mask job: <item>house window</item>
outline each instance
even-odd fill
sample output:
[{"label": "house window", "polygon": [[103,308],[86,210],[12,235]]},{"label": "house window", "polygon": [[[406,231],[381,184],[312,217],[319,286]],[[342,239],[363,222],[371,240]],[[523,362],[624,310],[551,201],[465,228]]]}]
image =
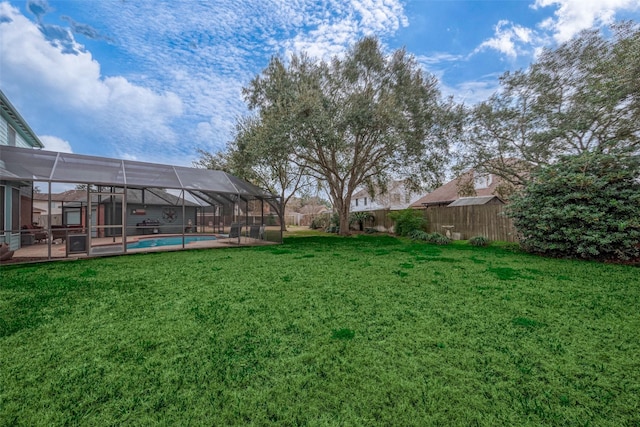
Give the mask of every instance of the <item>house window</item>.
[{"label": "house window", "polygon": [[401,199],[401,195],[397,193],[395,193],[391,196],[393,204],[394,203],[400,203]]},{"label": "house window", "polygon": [[491,185],[492,181],[492,177],[491,174],[483,174],[475,172],[474,173],[474,189],[478,190],[479,189],[483,189],[487,188]]},{"label": "house window", "polygon": [[16,146],[16,131],[10,126],[8,126],[8,145],[11,146]]},{"label": "house window", "polygon": [[8,126],[8,145],[11,146],[16,146],[16,131],[10,126]]},{"label": "house window", "polygon": [[410,203],[411,199],[411,194],[408,192],[406,192],[405,195],[405,203]]},{"label": "house window", "polygon": [[64,224],[69,225],[80,225],[81,223],[81,209],[79,208],[68,208],[64,210]]},{"label": "house window", "polygon": [[355,202],[355,206],[358,207],[358,200],[356,197]]},{"label": "house window", "polygon": [[364,206],[368,205],[367,204],[367,199],[365,196],[364,201]]}]

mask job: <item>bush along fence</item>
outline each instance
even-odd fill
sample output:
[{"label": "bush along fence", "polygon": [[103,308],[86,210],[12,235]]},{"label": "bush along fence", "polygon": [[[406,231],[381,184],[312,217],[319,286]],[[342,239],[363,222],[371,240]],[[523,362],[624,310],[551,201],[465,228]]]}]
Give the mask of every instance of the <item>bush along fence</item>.
[{"label": "bush along fence", "polygon": [[[446,235],[448,230],[452,238],[467,239],[482,235],[492,241],[496,240],[514,242],[518,241],[517,233],[512,221],[506,214],[504,205],[476,205],[472,206],[444,207],[431,207],[421,210],[427,222],[427,232],[432,233],[436,232]],[[365,226],[383,232],[394,232],[394,222],[389,216],[390,210],[377,210],[372,212],[374,219]]]}]

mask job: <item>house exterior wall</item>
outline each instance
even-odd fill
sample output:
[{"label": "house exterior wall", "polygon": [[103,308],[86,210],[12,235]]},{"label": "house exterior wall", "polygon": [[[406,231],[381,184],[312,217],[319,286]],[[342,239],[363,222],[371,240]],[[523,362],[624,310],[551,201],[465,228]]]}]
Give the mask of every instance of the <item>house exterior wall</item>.
[{"label": "house exterior wall", "polygon": [[381,210],[400,210],[408,208],[411,204],[418,200],[421,195],[417,193],[407,190],[402,183],[397,183],[390,186],[388,194],[378,195],[373,198],[365,191],[357,192],[352,198],[350,208],[350,212],[357,212]]},{"label": "house exterior wall", "polygon": [[[42,215],[48,215],[48,200],[40,200],[34,199],[33,204],[34,208],[42,209]],[[51,215],[58,215],[62,213],[61,207],[62,203],[58,201],[51,201]]]},{"label": "house exterior wall", "polygon": [[[145,220],[154,220],[159,221],[159,233],[168,233],[175,234],[183,232],[183,224],[187,225],[190,219],[194,227],[197,223],[197,214],[196,207],[190,206],[185,206],[185,214],[183,218],[182,206],[168,206],[127,204],[127,208],[126,219],[128,227],[127,234],[129,235],[149,233],[150,229],[137,228],[136,224],[141,223]],[[121,212],[121,205],[118,205],[118,212]],[[141,210],[145,213],[142,215],[138,214]],[[109,206],[106,206],[106,211],[109,211]]]},{"label": "house exterior wall", "polygon": [[3,224],[0,224],[0,243],[4,242],[9,244],[11,250],[19,249],[20,245],[20,206],[21,204],[19,187],[13,185],[9,182],[0,182],[2,186],[2,192],[4,195],[0,201],[0,209],[4,209],[0,215],[4,219]]},{"label": "house exterior wall", "polygon": [[[4,117],[0,116],[0,145],[12,145],[19,147],[28,148],[32,148],[32,146],[24,140],[24,139],[8,122]],[[11,133],[12,139],[11,144],[10,144],[9,137]],[[10,130],[13,129],[13,131]]]},{"label": "house exterior wall", "polygon": [[[31,131],[14,108],[6,98],[4,94],[0,90],[0,100],[2,104],[2,108],[0,108],[0,145],[21,147],[26,148],[42,147],[43,145],[36,136],[31,134]],[[5,197],[0,206],[3,211],[1,216],[4,217],[4,224],[0,224],[0,242],[8,242],[12,250],[17,250],[20,246],[20,231],[15,226],[17,222],[24,224],[24,220],[28,214],[29,219],[27,223],[31,223],[31,203],[27,210],[19,197],[11,196],[15,189],[20,190],[19,186],[11,182],[0,182],[5,188]],[[23,124],[25,126],[16,126],[11,120],[12,115],[16,117],[19,122],[18,125]],[[23,137],[22,132],[28,132],[27,139],[33,136],[33,141],[29,142]],[[23,130],[17,129],[18,127],[27,128],[27,130]],[[10,114],[6,112],[5,108],[9,110]]]}]

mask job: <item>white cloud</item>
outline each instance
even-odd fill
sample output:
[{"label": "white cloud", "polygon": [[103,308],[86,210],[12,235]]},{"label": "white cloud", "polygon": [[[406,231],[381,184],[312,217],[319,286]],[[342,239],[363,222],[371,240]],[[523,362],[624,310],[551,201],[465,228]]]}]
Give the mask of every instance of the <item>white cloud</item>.
[{"label": "white cloud", "polygon": [[483,76],[484,80],[467,81],[456,84],[452,86],[447,85],[441,82],[441,91],[444,96],[452,96],[457,101],[469,105],[473,105],[486,100],[492,95],[499,90],[498,75],[489,75],[487,76]]},{"label": "white cloud", "polygon": [[531,29],[518,25],[506,20],[500,20],[494,28],[494,37],[484,41],[476,49],[474,53],[490,48],[498,51],[513,59],[517,57],[522,51],[522,45],[530,44],[534,38],[534,34]]},{"label": "white cloud", "polygon": [[[0,83],[9,95],[18,94],[20,105],[37,105],[38,113],[57,114],[68,133],[59,135],[72,142],[76,152],[94,153],[154,161],[174,160],[178,164],[189,164],[196,155],[193,146],[220,149],[231,138],[236,118],[247,113],[241,90],[268,62],[272,55],[285,55],[303,50],[321,58],[340,55],[357,40],[366,35],[387,36],[408,25],[401,0],[243,0],[217,0],[213,2],[194,2],[189,0],[118,2],[111,1],[93,2],[83,18],[98,27],[101,40],[110,40],[110,55],[115,51],[120,65],[114,67],[116,74],[103,75],[108,68],[100,65],[102,51],[90,51],[75,40],[72,26],[55,28],[66,37],[66,50],[46,39],[36,22],[0,0],[0,16],[10,17],[0,21],[0,45],[3,59]],[[72,15],[62,21],[83,25]],[[46,126],[38,125],[43,133],[56,134]],[[51,8],[43,13],[56,14]],[[40,117],[30,110],[30,117]]]},{"label": "white cloud", "polygon": [[45,135],[39,137],[40,141],[44,144],[45,150],[50,151],[62,152],[69,153],[73,152],[71,145],[68,141],[62,139],[55,136]]},{"label": "white cloud", "polygon": [[313,57],[327,60],[334,56],[340,56],[352,45],[363,36],[374,35],[380,36],[392,34],[401,28],[408,26],[408,19],[404,14],[402,4],[396,0],[353,0],[346,4],[339,0],[334,0],[323,6],[332,11],[332,14],[318,14],[303,21],[310,30],[298,32],[291,40],[285,42],[284,46],[288,54],[304,51]]},{"label": "white cloud", "polygon": [[615,18],[616,12],[621,11],[631,11],[640,10],[640,2],[637,0],[536,0],[533,6],[534,9],[553,6],[558,7],[554,14],[556,19],[550,18],[545,20],[539,25],[543,29],[552,31],[557,42],[564,42],[570,39],[581,30],[611,24]]},{"label": "white cloud", "polygon": [[449,62],[457,62],[465,59],[465,56],[443,52],[437,52],[428,56],[422,55],[416,56],[416,60],[420,63],[424,64],[433,65]]},{"label": "white cloud", "polygon": [[2,72],[0,82],[18,88],[29,88],[29,92],[20,92],[23,97],[37,97],[37,102],[60,116],[69,115],[76,117],[76,125],[94,128],[98,132],[104,132],[118,138],[131,137],[128,143],[135,144],[142,135],[167,142],[174,142],[178,139],[168,123],[183,112],[180,99],[173,93],[159,94],[147,88],[133,84],[122,76],[106,77],[101,76],[100,65],[90,53],[78,48],[76,54],[64,53],[61,48],[47,41],[36,25],[7,3],[0,3],[0,16],[4,16],[4,21],[0,26],[0,41],[2,49]]}]

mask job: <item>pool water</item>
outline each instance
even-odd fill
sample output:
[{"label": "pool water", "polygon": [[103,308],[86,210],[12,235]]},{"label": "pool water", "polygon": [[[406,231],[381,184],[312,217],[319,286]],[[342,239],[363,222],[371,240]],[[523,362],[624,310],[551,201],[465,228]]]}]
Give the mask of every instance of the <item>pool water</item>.
[{"label": "pool water", "polygon": [[[182,245],[182,236],[175,236],[171,237],[167,237],[149,238],[141,239],[135,242],[127,243],[127,249],[147,248],[165,246]],[[216,237],[212,236],[185,236],[184,240],[186,244],[199,241],[207,241],[216,240]]]}]

